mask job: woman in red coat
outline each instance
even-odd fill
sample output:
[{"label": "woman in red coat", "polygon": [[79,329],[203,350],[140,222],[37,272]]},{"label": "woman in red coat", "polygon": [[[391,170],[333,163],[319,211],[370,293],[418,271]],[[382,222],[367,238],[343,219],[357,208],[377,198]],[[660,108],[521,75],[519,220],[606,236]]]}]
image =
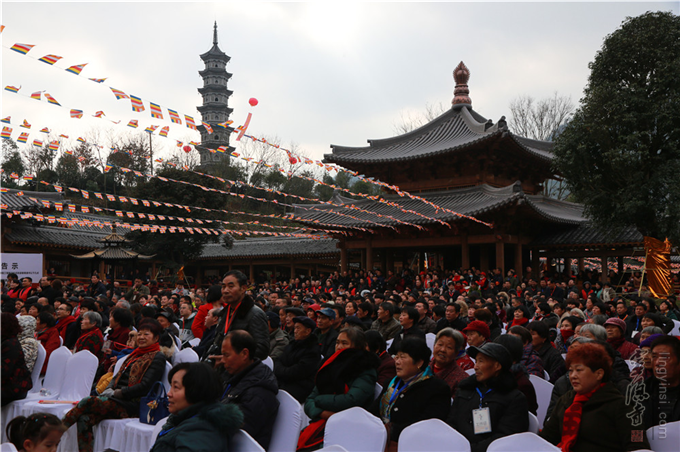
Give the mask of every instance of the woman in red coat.
[{"label": "woman in red coat", "polygon": [[81,335],[75,344],[74,353],[84,350],[88,350],[99,359],[100,363],[102,359],[102,355],[101,351],[104,341],[102,333],[100,329],[102,320],[100,315],[98,312],[88,311],[83,314],[83,317],[81,323]]},{"label": "woman in red coat", "polygon": [[55,326],[56,321],[50,313],[44,311],[39,313],[36,319],[36,338],[43,346],[46,352],[46,356],[43,367],[41,371],[42,376],[46,371],[50,355],[55,350],[61,346],[59,333]]}]

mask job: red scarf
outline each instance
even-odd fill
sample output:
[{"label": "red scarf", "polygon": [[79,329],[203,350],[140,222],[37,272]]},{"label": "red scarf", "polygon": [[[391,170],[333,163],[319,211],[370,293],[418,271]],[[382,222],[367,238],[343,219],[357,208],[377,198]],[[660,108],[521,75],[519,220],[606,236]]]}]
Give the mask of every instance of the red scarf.
[{"label": "red scarf", "polygon": [[582,416],[582,412],[583,406],[592,396],[596,392],[606,384],[602,382],[600,385],[590,392],[586,394],[576,394],[573,402],[565,411],[563,421],[563,426],[562,439],[558,446],[562,452],[570,452],[577,439],[579,429]]},{"label": "red scarf", "polygon": [[518,320],[513,318],[513,320],[508,328],[508,329],[514,326],[522,326],[527,323],[528,323],[528,319],[524,317]]},{"label": "red scarf", "polygon": [[139,347],[134,350],[130,354],[126,362],[126,366],[135,358],[150,352],[160,351],[160,346],[158,342],[150,345],[146,347]]},{"label": "red scarf", "polygon": [[574,335],[574,331],[572,330],[560,329],[560,333],[562,337],[562,338],[565,342]]}]

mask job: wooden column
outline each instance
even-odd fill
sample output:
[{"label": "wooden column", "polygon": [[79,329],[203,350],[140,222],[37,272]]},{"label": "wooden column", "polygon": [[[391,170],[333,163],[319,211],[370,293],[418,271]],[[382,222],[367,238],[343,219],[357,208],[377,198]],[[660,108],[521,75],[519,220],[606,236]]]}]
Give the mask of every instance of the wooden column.
[{"label": "wooden column", "polygon": [[607,257],[602,256],[604,257],[600,257],[602,270],[600,279],[603,284],[606,282],[607,275],[608,271],[607,262]]},{"label": "wooden column", "polygon": [[343,247],[342,249],[341,247],[341,263],[340,261],[341,272],[343,272],[347,271],[348,267],[348,253],[347,249]]},{"label": "wooden column", "polygon": [[249,278],[251,283],[254,283],[255,279],[254,265],[255,264],[251,263],[249,265]]},{"label": "wooden column", "polygon": [[461,234],[461,265],[464,270],[470,268],[470,256],[468,240],[467,233],[463,233],[465,234]]},{"label": "wooden column", "polygon": [[538,282],[540,275],[540,256],[539,249],[535,247],[532,251],[532,271],[533,273],[532,278],[536,281]]},{"label": "wooden column", "polygon": [[570,258],[565,258],[565,268],[567,277],[570,278],[572,277],[572,259]]},{"label": "wooden column", "polygon": [[368,270],[372,270],[374,265],[373,260],[373,251],[372,246],[371,239],[370,237],[366,239],[366,256],[365,265],[366,263],[365,269]]},{"label": "wooden column", "polygon": [[514,261],[515,271],[520,282],[523,274],[522,257],[522,245],[519,240],[515,247],[515,256]]},{"label": "wooden column", "polygon": [[498,240],[495,245],[496,245],[496,267],[501,269],[501,274],[505,276],[504,261],[504,244],[502,241]]},{"label": "wooden column", "polygon": [[584,270],[584,258],[580,257],[579,259],[578,257],[578,269],[579,273],[582,273]]}]

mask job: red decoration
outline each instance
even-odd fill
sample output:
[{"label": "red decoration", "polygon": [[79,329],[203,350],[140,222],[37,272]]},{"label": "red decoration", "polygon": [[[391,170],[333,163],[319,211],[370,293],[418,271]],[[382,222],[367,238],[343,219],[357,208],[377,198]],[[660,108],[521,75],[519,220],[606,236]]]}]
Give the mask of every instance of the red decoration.
[{"label": "red decoration", "polygon": [[289,162],[293,165],[297,163],[297,159],[294,157],[290,157],[289,160]]},{"label": "red decoration", "polygon": [[249,100],[249,104],[253,107],[257,105],[258,105],[258,100],[255,98],[250,98]]},{"label": "red decoration", "polygon": [[192,148],[191,146],[187,145],[186,144],[183,148],[184,152],[188,153],[191,152]]}]

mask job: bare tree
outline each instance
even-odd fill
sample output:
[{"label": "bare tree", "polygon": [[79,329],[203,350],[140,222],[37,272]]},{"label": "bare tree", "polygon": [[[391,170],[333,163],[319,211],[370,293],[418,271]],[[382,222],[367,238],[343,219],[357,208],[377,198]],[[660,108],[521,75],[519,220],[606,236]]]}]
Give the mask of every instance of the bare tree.
[{"label": "bare tree", "polygon": [[169,161],[183,168],[185,167],[191,170],[196,169],[200,164],[200,155],[195,151],[185,152],[182,148],[176,147],[171,152],[171,157]]},{"label": "bare tree", "polygon": [[393,123],[393,130],[398,134],[405,134],[419,127],[420,127],[436,118],[445,112],[446,108],[442,102],[434,104],[426,103],[425,112],[417,114],[410,112],[400,111],[400,121]]},{"label": "bare tree", "polygon": [[570,96],[560,96],[556,91],[552,97],[537,100],[529,95],[520,96],[511,101],[510,106],[511,116],[509,120],[510,129],[518,135],[538,140],[551,141],[556,137],[561,126],[566,125],[574,111],[575,107]]}]

